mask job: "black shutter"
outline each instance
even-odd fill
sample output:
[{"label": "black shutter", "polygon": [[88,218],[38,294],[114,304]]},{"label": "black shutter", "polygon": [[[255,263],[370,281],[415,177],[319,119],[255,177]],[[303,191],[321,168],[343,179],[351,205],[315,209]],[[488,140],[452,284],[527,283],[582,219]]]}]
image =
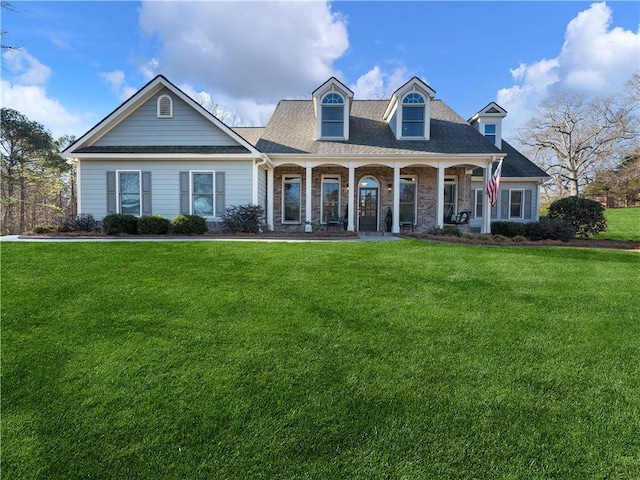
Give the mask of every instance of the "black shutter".
[{"label": "black shutter", "polygon": [[116,178],[116,171],[106,171],[107,197],[107,214],[117,213],[117,201]]}]

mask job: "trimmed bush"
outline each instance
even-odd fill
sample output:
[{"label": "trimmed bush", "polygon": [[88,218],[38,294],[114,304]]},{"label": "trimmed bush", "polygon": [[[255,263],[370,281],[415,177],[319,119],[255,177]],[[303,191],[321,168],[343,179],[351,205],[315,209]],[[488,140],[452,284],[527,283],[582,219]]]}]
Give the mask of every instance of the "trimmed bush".
[{"label": "trimmed bush", "polygon": [[500,235],[511,238],[518,236],[523,236],[525,231],[524,224],[516,222],[496,221],[491,223],[491,231],[492,235]]},{"label": "trimmed bush", "polygon": [[160,215],[151,215],[147,216],[143,216],[139,218],[137,228],[139,234],[150,235],[161,235],[168,234],[171,228],[171,224],[170,220]]},{"label": "trimmed bush", "polygon": [[41,234],[51,232],[59,231],[59,227],[58,227],[54,225],[36,225],[38,226],[34,227],[33,232],[37,234]]},{"label": "trimmed bush", "polygon": [[574,196],[557,200],[550,205],[547,216],[550,218],[562,218],[571,224],[574,228],[577,236],[586,238],[591,235],[600,233],[607,230],[607,224],[604,215],[604,208],[599,202],[584,198]]},{"label": "trimmed bush", "polygon": [[110,214],[102,218],[102,231],[108,235],[131,234],[137,234],[138,217],[130,214]]},{"label": "trimmed bush", "polygon": [[223,231],[228,232],[260,233],[262,229],[262,222],[264,218],[264,209],[258,205],[246,204],[227,208],[222,218]]},{"label": "trimmed bush", "polygon": [[208,230],[206,221],[204,218],[197,215],[189,215],[181,214],[174,217],[171,221],[171,231],[176,234],[185,235],[200,235],[205,234]]},{"label": "trimmed bush", "polygon": [[537,222],[533,222],[525,224],[525,235],[528,239],[536,241],[545,240],[559,240],[566,242],[575,237],[575,228],[568,222],[561,218],[552,218],[544,217]]},{"label": "trimmed bush", "polygon": [[67,217],[62,220],[58,231],[65,232],[91,232],[97,230],[97,223],[92,214],[79,214],[81,215]]}]

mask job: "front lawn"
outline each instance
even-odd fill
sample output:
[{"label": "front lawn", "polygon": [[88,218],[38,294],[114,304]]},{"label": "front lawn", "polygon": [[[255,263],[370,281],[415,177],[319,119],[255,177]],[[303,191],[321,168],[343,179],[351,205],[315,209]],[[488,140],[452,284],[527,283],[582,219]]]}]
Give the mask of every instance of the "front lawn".
[{"label": "front lawn", "polygon": [[442,245],[416,241],[385,243],[91,243],[2,244],[2,479],[160,479],[447,479],[451,478],[530,479],[640,478],[640,253],[562,248],[513,248]]},{"label": "front lawn", "polygon": [[605,216],[608,226],[608,231],[595,236],[592,238],[631,241],[640,241],[640,207],[631,208],[605,209]]}]

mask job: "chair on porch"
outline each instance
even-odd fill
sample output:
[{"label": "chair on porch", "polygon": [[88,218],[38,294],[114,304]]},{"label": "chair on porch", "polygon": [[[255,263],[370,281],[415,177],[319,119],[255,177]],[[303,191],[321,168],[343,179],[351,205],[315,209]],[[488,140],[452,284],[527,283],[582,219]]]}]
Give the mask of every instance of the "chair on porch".
[{"label": "chair on porch", "polygon": [[399,224],[400,222],[400,231],[411,229],[412,233],[414,230],[414,226],[415,228],[414,221],[414,215],[412,214],[400,213]]},{"label": "chair on porch", "polygon": [[462,224],[468,224],[470,220],[470,216],[471,212],[467,210],[461,211],[456,214],[455,213],[452,205],[445,216],[444,223],[447,224],[461,225]]}]

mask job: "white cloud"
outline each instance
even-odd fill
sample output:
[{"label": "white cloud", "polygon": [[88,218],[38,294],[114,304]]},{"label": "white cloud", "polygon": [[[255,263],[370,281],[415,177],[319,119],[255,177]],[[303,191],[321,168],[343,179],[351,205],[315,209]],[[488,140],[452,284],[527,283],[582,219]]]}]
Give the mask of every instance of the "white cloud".
[{"label": "white cloud", "polygon": [[24,49],[4,52],[3,58],[6,62],[6,67],[10,74],[5,77],[0,83],[0,102],[3,107],[14,109],[25,115],[28,119],[42,124],[56,138],[66,134],[80,135],[90,128],[94,120],[94,115],[88,113],[79,115],[71,113],[65,108],[59,100],[50,97],[46,89],[46,85],[52,74],[51,68],[41,63]]},{"label": "white cloud", "polygon": [[12,75],[12,80],[14,84],[29,85],[40,85],[45,83],[51,78],[51,69],[47,66],[41,63],[24,49],[12,49],[4,52],[2,56],[5,61],[5,67]]},{"label": "white cloud", "polygon": [[378,99],[389,98],[391,94],[404,84],[409,78],[407,68],[402,65],[389,72],[383,70],[377,65],[364,74],[350,87],[354,92],[354,97],[362,99]]},{"label": "white cloud", "polygon": [[[345,19],[332,11],[329,2],[162,2],[147,1],[142,3],[139,22],[144,32],[157,38],[161,46],[159,55],[144,65],[145,74],[162,73],[179,83],[194,85],[211,93],[220,104],[227,97],[237,111],[254,108],[259,112],[267,110],[280,99],[291,95],[301,97],[314,89],[333,75],[338,75],[333,66],[334,61],[346,53],[349,46]],[[253,121],[262,115],[253,112]]]},{"label": "white cloud", "polygon": [[1,102],[3,107],[11,108],[20,112],[30,120],[41,123],[56,138],[66,134],[80,135],[89,129],[93,122],[93,114],[78,115],[68,112],[57,99],[48,97],[45,87],[38,85],[18,85],[2,80],[1,85]]},{"label": "white cloud", "polygon": [[612,94],[618,92],[633,73],[640,71],[640,30],[635,32],[617,27],[612,28],[612,10],[604,3],[594,3],[587,9],[581,12],[568,24],[563,45],[557,57],[519,66],[511,70],[515,85],[498,91],[497,102],[509,112],[505,126],[505,133],[507,137],[534,114],[536,105],[547,95],[559,89],[599,94]]},{"label": "white cloud", "polygon": [[119,99],[123,101],[126,100],[136,93],[137,89],[130,86],[125,82],[125,76],[124,72],[120,70],[109,72],[104,72],[99,75],[106,83],[110,85],[111,89],[118,95]]}]

